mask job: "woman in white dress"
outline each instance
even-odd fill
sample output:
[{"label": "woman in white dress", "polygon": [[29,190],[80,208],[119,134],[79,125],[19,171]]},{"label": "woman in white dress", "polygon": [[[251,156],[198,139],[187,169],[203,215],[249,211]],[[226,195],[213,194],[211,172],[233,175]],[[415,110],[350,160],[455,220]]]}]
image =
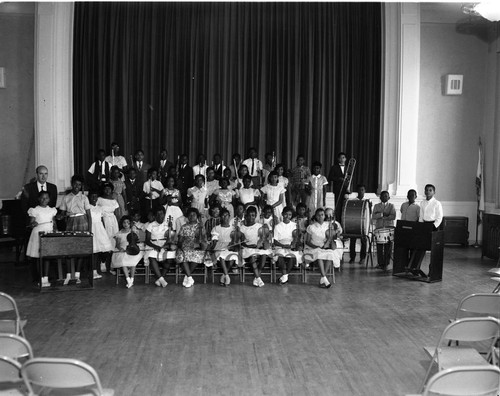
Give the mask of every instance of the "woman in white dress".
[{"label": "woman in white dress", "polygon": [[[28,214],[30,218],[30,226],[34,228],[31,233],[26,252],[26,255],[37,260],[40,256],[40,239],[39,232],[51,232],[56,230],[55,222],[54,218],[57,213],[57,209],[49,207],[50,197],[48,192],[42,190],[38,195],[39,205],[28,210]],[[44,269],[42,279],[42,287],[48,287],[51,285],[48,281],[48,270],[50,261],[46,260],[44,264]]]},{"label": "woman in white dress", "polygon": [[113,184],[109,183],[105,183],[103,186],[103,192],[102,196],[98,198],[97,202],[97,206],[101,208],[103,217],[104,225],[107,234],[110,241],[113,246],[115,245],[115,241],[114,236],[118,233],[119,229],[117,217],[118,218],[120,214],[120,208],[118,203],[113,195]]},{"label": "woman in white dress", "polygon": [[338,222],[329,223],[325,221],[325,210],[321,208],[316,210],[313,223],[307,227],[304,253],[303,260],[307,263],[317,262],[321,274],[320,287],[330,288],[331,285],[327,278],[326,274],[328,273],[329,267],[333,264],[335,268],[340,267],[340,260],[344,251],[339,245],[338,236],[343,232]]}]

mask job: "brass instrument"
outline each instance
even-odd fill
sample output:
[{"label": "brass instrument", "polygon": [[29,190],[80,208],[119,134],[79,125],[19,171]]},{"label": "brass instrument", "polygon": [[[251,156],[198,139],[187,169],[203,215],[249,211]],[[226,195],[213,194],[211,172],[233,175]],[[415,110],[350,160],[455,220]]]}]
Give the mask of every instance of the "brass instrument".
[{"label": "brass instrument", "polygon": [[345,171],[344,179],[341,187],[339,197],[337,197],[337,200],[335,204],[335,208],[337,208],[343,198],[341,193],[345,190],[343,189],[349,190],[351,185],[352,177],[356,164],[356,160],[353,158],[351,158],[348,163],[346,168]]}]

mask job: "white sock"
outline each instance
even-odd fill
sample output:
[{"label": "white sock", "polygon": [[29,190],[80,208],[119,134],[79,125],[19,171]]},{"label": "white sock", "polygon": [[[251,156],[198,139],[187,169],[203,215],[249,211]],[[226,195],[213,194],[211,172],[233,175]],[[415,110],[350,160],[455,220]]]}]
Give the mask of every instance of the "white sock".
[{"label": "white sock", "polygon": [[80,272],[75,272],[75,278],[78,279],[80,278]]}]

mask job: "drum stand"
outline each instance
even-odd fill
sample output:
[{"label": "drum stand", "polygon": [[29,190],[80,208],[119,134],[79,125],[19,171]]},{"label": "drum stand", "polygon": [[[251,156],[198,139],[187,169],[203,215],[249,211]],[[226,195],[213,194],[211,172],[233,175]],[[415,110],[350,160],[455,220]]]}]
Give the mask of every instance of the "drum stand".
[{"label": "drum stand", "polygon": [[[368,241],[368,250],[367,255],[368,257],[366,263],[366,267],[364,268],[368,269],[368,266],[370,262],[370,264],[372,268],[374,267],[373,262],[373,239],[374,241],[373,235],[374,237],[373,230],[373,226],[372,221],[370,221],[369,228],[368,232],[366,237]],[[371,218],[371,214],[370,212],[370,216]]]}]

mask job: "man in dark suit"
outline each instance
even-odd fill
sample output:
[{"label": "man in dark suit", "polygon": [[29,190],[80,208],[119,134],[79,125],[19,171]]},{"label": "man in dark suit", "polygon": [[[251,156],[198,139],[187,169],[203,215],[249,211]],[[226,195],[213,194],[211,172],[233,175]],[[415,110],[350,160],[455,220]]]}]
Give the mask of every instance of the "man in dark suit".
[{"label": "man in dark suit", "polygon": [[166,149],[163,149],[160,153],[160,159],[158,164],[157,167],[159,175],[159,179],[164,186],[166,185],[166,180],[169,175],[168,173],[171,166],[173,166],[173,163],[168,160],[168,153]]},{"label": "man in dark suit", "polygon": [[177,164],[178,172],[177,183],[177,187],[180,193],[182,198],[183,206],[187,206],[187,192],[188,188],[192,187],[194,183],[193,170],[188,164],[188,157],[186,154],[182,154],[179,160],[179,164]]},{"label": "man in dark suit", "polygon": [[137,181],[141,186],[142,189],[144,182],[148,180],[148,172],[151,167],[151,165],[147,163],[144,162],[144,154],[143,150],[140,149],[135,152],[135,160],[133,163],[133,168],[136,170],[137,174]]},{"label": "man in dark suit", "polygon": [[[48,205],[51,207],[56,207],[57,201],[57,195],[58,193],[56,185],[47,182],[48,174],[48,169],[42,165],[36,168],[36,180],[27,184],[23,187],[21,198],[21,206],[23,211],[26,216],[26,224],[29,224],[29,218],[27,214],[28,209],[36,207],[39,204],[38,199],[38,195],[40,191],[48,191],[50,200]],[[40,282],[40,277],[37,260],[31,260],[30,266],[31,270],[32,282]],[[27,228],[25,239],[25,248],[31,233],[31,228]]]},{"label": "man in dark suit", "polygon": [[134,212],[140,212],[140,200],[143,196],[143,185],[137,181],[137,173],[135,168],[130,168],[125,179],[125,184],[126,188],[125,191],[127,199],[126,205],[129,213]]},{"label": "man in dark suit", "polygon": [[347,192],[348,194],[348,185],[343,185],[345,176],[346,166],[346,153],[340,152],[337,156],[337,163],[332,166],[329,171],[328,180],[330,184],[330,188],[333,192],[335,196],[335,216],[337,221],[341,222],[342,209],[345,199],[344,197]]}]

